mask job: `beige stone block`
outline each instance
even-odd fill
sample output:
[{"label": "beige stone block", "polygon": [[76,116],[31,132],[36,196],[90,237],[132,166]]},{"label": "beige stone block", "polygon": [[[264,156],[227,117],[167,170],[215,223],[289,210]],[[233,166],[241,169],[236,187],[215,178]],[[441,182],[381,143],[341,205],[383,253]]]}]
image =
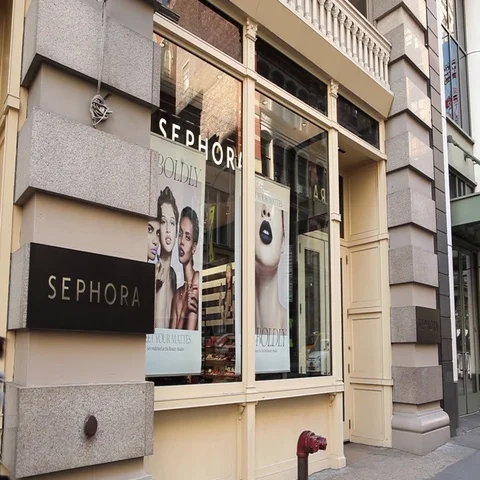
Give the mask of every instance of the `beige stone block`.
[{"label": "beige stone block", "polygon": [[392,447],[396,449],[416,454],[417,455],[426,455],[427,453],[432,452],[449,440],[450,436],[450,430],[449,425],[435,430],[424,433],[411,432],[393,429],[392,430]]},{"label": "beige stone block", "polygon": [[434,174],[433,151],[429,145],[413,134],[409,132],[404,132],[386,141],[387,165],[387,172],[391,172],[408,166],[416,170],[431,179],[434,179]]},{"label": "beige stone block", "polygon": [[26,204],[23,209],[23,220],[20,240],[22,245],[32,242],[106,255],[121,258],[143,261],[147,259],[146,232],[146,218],[93,205],[43,193],[36,193]]},{"label": "beige stone block", "polygon": [[435,201],[416,191],[408,189],[389,194],[387,198],[388,202],[388,224],[389,228],[412,223],[432,232],[436,232]]},{"label": "beige stone block", "polygon": [[438,278],[437,255],[417,247],[408,246],[389,251],[389,262],[390,284],[413,283],[418,283],[434,287],[438,287]]},{"label": "beige stone block", "polygon": [[145,335],[135,335],[94,332],[72,332],[24,330],[16,332],[15,343],[15,352],[14,377],[17,384],[23,386],[61,385],[114,382],[127,382],[140,381],[145,378]]},{"label": "beige stone block", "polygon": [[431,127],[431,104],[430,99],[426,93],[420,89],[409,77],[403,77],[391,84],[391,89],[394,93],[394,100],[391,108],[390,115],[394,115],[407,110],[423,122],[429,127]]},{"label": "beige stone block", "polygon": [[396,9],[405,9],[406,12],[418,21],[426,28],[426,4],[425,0],[373,0],[373,16],[375,20]]}]

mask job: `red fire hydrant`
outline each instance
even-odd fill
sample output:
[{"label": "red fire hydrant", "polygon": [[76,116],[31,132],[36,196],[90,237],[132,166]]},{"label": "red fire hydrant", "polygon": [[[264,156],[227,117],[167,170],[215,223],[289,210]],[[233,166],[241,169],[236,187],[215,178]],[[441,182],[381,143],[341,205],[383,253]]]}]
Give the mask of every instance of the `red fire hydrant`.
[{"label": "red fire hydrant", "polygon": [[327,446],[327,441],[324,437],[317,435],[310,431],[303,431],[298,439],[297,446],[297,456],[298,476],[298,480],[308,480],[308,455],[311,453],[315,453],[321,450],[326,450]]}]

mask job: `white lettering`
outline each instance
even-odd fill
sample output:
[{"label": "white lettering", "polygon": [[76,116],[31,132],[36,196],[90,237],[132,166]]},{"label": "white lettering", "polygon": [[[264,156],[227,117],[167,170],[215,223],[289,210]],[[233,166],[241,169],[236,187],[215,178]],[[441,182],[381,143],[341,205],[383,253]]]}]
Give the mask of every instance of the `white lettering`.
[{"label": "white lettering", "polygon": [[97,303],[100,303],[100,282],[97,282],[97,289],[94,289],[93,286],[93,281],[90,281],[90,303],[92,303],[94,292],[97,296]]},{"label": "white lettering", "polygon": [[193,132],[187,129],[186,132],[186,146],[193,146],[195,141],[194,134]]},{"label": "white lettering", "polygon": [[199,134],[198,142],[199,142],[198,146],[198,150],[201,152],[203,151],[205,154],[205,158],[207,161],[208,157],[208,139],[205,139],[204,143],[202,145],[202,139],[200,135]]},{"label": "white lettering", "polygon": [[70,297],[66,295],[66,291],[67,293],[69,289],[69,286],[65,285],[71,281],[71,278],[67,277],[63,277],[62,280],[62,300],[70,300]]},{"label": "white lettering", "polygon": [[235,151],[232,147],[227,146],[227,151],[226,160],[227,168],[231,168],[233,170],[235,169],[234,165]]},{"label": "white lettering", "polygon": [[[108,283],[105,287],[104,294],[105,301],[110,305],[111,305],[116,302],[117,295],[115,287],[112,283]],[[109,288],[112,289],[113,293],[113,299],[109,300],[108,296],[107,292],[108,293]]]},{"label": "white lettering", "polygon": [[[222,147],[219,142],[215,142],[212,147],[212,158],[215,164],[217,165],[221,165],[223,161],[223,151]],[[216,156],[216,150],[220,152],[220,157],[219,160]]]},{"label": "white lettering", "polygon": [[180,125],[176,124],[172,124],[172,140],[175,141],[179,138],[179,136],[177,132],[181,129]]},{"label": "white lettering", "polygon": [[[80,295],[80,294],[84,293],[86,288],[86,286],[85,282],[81,279],[77,279],[76,294],[76,300],[78,303]],[[82,288],[80,288],[80,283],[82,286]]]},{"label": "white lettering", "polygon": [[135,286],[134,290],[132,302],[132,307],[136,305],[134,304],[137,303],[137,306],[140,307],[139,294],[137,286],[136,288]]},{"label": "white lettering", "polygon": [[56,298],[56,289],[54,285],[53,286],[53,281],[56,280],[56,276],[52,275],[51,275],[48,280],[49,287],[52,289],[53,293],[49,295],[48,296],[49,299],[53,299]]},{"label": "white lettering", "polygon": [[128,306],[128,287],[122,284],[121,287],[121,294],[120,301],[121,307],[123,304],[124,299],[125,301],[125,305]]},{"label": "white lettering", "polygon": [[165,118],[161,118],[159,122],[159,128],[162,135],[166,138],[167,138],[167,134],[163,126],[167,124],[167,120]]}]

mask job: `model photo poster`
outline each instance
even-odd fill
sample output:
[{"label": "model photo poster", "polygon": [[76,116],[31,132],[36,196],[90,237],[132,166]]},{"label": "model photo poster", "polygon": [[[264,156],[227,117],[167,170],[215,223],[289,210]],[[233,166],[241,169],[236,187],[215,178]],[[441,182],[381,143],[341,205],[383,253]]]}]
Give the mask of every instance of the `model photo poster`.
[{"label": "model photo poster", "polygon": [[159,153],[158,164],[154,170],[157,180],[157,189],[155,199],[157,216],[148,220],[147,241],[147,261],[155,264],[155,332],[147,336],[146,357],[146,376],[199,374],[201,370],[201,335],[203,243],[205,184],[205,157],[197,151],[156,135],[151,134],[151,148]]},{"label": "model photo poster", "polygon": [[288,310],[289,292],[289,221],[290,189],[268,179],[256,176],[255,236],[255,297],[256,315],[255,319],[256,345],[256,373],[262,373],[283,372],[290,371],[289,332],[289,314]]}]

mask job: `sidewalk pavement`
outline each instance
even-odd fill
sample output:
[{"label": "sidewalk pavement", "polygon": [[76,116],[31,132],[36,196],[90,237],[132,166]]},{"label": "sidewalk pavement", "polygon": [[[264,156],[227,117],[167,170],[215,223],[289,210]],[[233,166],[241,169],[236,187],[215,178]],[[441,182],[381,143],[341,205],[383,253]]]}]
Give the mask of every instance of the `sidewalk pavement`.
[{"label": "sidewalk pavement", "polygon": [[424,456],[420,456],[389,448],[382,448],[350,443],[345,445],[345,454],[347,461],[347,466],[339,470],[326,470],[309,476],[309,480],[328,480],[332,479],[365,480],[425,480],[429,479],[442,480],[469,480],[480,479],[480,412],[461,418],[457,435],[444,445]]}]

